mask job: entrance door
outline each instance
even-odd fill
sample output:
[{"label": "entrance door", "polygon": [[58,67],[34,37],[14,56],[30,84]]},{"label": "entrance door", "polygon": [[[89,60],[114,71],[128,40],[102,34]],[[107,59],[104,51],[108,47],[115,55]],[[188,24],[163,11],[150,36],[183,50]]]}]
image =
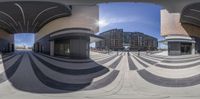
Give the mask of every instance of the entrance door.
[{"label": "entrance door", "polygon": [[192,43],[181,43],[181,54],[184,55],[191,54],[192,47]]}]

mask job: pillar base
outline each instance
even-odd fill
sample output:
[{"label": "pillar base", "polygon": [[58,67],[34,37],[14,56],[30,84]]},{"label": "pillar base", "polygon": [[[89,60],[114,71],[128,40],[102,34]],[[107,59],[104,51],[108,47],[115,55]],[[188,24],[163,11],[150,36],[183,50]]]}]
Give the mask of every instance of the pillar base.
[{"label": "pillar base", "polygon": [[194,55],[195,53],[195,40],[190,37],[186,36],[168,36],[166,37],[165,38],[165,42],[167,42],[168,46],[168,54],[169,56],[184,55]]}]

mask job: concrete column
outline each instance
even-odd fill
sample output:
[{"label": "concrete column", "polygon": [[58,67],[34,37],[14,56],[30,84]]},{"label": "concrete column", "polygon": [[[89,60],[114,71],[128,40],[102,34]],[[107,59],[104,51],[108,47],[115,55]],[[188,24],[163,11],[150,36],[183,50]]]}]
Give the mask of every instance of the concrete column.
[{"label": "concrete column", "polygon": [[191,49],[192,53],[191,51],[192,55],[195,55],[195,43],[192,43],[192,51]]},{"label": "concrete column", "polygon": [[[166,37],[171,37],[173,36],[174,41],[175,40],[181,39],[190,40],[192,36],[193,37],[199,37],[199,35],[200,29],[198,27],[188,24],[181,23],[180,19],[181,17],[181,12],[169,12],[165,9],[162,9],[160,15],[161,13],[161,36],[164,36],[167,41]],[[191,54],[195,54],[195,43],[192,43],[192,47]],[[178,54],[178,49],[177,52],[173,51],[171,51],[168,49],[170,53],[168,54],[172,54],[174,55]],[[172,47],[174,49],[178,46],[171,44],[173,45],[169,45],[169,42],[168,44],[168,48],[169,46]],[[177,38],[174,37],[176,36]],[[171,38],[169,38],[171,39],[173,39]]]},{"label": "concrete column", "polygon": [[181,35],[190,36],[188,32],[188,31],[185,30],[180,21],[180,14],[182,13],[178,12],[174,13],[169,12],[165,9],[162,9],[160,14],[161,16],[161,34],[162,36],[175,35]]},{"label": "concrete column", "polygon": [[160,13],[161,18],[160,23],[161,21],[161,36],[167,37],[165,36],[174,35],[172,36],[178,35],[192,37],[200,37],[198,33],[200,32],[200,28],[196,26],[188,24],[181,23],[180,19],[181,17],[181,12],[177,12],[175,13],[169,12],[165,9],[162,9]]},{"label": "concrete column", "polygon": [[53,56],[54,56],[54,41],[50,41],[50,55]]},{"label": "concrete column", "polygon": [[9,48],[10,46],[9,51],[9,52],[13,52],[12,49],[12,44],[9,44]]}]

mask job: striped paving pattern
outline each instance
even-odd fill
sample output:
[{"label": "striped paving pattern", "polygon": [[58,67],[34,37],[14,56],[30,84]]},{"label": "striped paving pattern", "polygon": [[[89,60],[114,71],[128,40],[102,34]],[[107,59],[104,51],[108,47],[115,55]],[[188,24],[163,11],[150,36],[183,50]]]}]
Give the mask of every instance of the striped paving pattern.
[{"label": "striped paving pattern", "polygon": [[[34,93],[45,93],[70,92],[80,90],[88,90],[101,88],[111,83],[117,76],[119,72],[118,70],[115,70],[122,58],[122,56],[118,56],[114,54],[109,57],[107,57],[100,59],[88,62],[89,61],[81,62],[67,62],[70,60],[66,60],[66,61],[53,58],[51,56],[47,56],[26,51],[24,52],[19,52],[5,56],[6,57],[3,56],[1,61],[1,65],[3,64],[2,69],[5,69],[5,73],[4,70],[0,75],[0,83],[4,82],[8,80],[12,83],[13,83],[14,87],[21,89],[19,90],[29,91]],[[29,79],[33,77],[33,78],[37,78],[37,82],[40,82],[41,85],[38,85],[38,88],[34,86],[25,84],[26,83],[19,83],[21,78],[22,81],[28,74],[29,76],[28,80]],[[25,67],[25,68],[29,67],[28,71],[32,71],[32,75],[28,73],[30,72],[25,71],[23,67]],[[41,86],[45,86],[49,88],[43,89],[41,89]],[[52,91],[46,90],[46,89],[50,89],[56,89]],[[98,79],[96,78],[101,78],[101,79],[94,81],[94,79]],[[39,90],[31,90],[33,87],[33,89],[37,88]],[[13,61],[11,65],[9,60]],[[108,75],[106,76],[102,78],[103,75]],[[114,60],[115,61],[111,62],[110,61],[114,59]],[[16,75],[21,75],[21,77],[20,77]],[[44,92],[41,92],[41,90],[44,90]],[[78,65],[76,64],[79,63]],[[102,64],[107,64],[105,65]]]},{"label": "striped paving pattern", "polygon": [[[166,63],[166,61],[164,60],[160,60],[162,61],[157,60],[158,57],[150,56],[143,54],[142,54],[139,56],[133,53],[132,56],[133,57],[143,65],[148,68],[140,70],[137,71],[137,73],[146,81],[156,85],[167,87],[185,87],[192,86],[200,84],[200,72],[196,70],[199,69],[200,63],[199,63],[200,61],[195,59],[193,59],[193,61],[187,64],[177,63],[173,62],[175,61],[173,59],[172,62]],[[185,59],[176,59],[176,61],[185,61]],[[185,75],[185,73],[187,74],[188,72],[188,75]],[[170,59],[166,60],[169,61],[170,61]],[[169,76],[172,75],[172,78]],[[200,57],[196,57],[194,58],[198,58]],[[187,60],[191,60],[190,58]],[[189,76],[190,75],[192,76]]]},{"label": "striped paving pattern", "polygon": [[200,95],[198,90],[200,89],[200,60],[198,55],[185,58],[163,57],[151,55],[143,52],[138,56],[137,52],[131,52],[129,55],[125,52],[119,52],[118,54],[115,52],[110,53],[110,55],[104,54],[93,53],[89,59],[85,60],[76,60],[66,59],[55,57],[50,56],[38,53],[34,53],[30,51],[17,51],[16,53],[12,53],[6,54],[0,57],[0,92],[4,92],[1,94],[7,98],[13,98],[17,97],[20,98],[25,96],[30,97],[35,95],[41,98],[66,98],[74,98],[78,99],[91,98],[100,98],[113,99],[117,98],[124,99],[128,98],[131,99],[158,99],[169,98],[176,99],[186,97],[194,97],[194,96],[198,99]]}]

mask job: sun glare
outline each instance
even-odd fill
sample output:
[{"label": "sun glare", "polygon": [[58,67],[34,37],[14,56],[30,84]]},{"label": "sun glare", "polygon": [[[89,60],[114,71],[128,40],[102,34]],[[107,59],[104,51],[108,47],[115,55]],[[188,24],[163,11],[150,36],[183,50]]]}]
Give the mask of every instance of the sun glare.
[{"label": "sun glare", "polygon": [[107,26],[108,24],[109,23],[105,20],[100,20],[97,22],[97,26],[98,25],[101,27]]}]

